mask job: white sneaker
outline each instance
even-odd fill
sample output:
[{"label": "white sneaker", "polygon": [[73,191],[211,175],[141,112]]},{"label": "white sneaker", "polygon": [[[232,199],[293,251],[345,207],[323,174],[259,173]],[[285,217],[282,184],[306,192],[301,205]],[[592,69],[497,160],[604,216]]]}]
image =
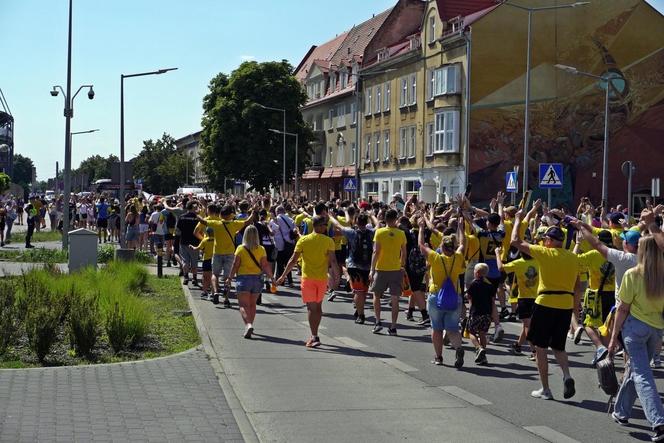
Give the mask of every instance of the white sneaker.
[{"label": "white sneaker", "polygon": [[503,339],[504,335],[504,331],[501,325],[499,324],[500,325],[496,325],[494,334],[493,338],[493,342],[495,343],[499,343]]},{"label": "white sneaker", "polygon": [[541,389],[537,390],[531,392],[531,396],[535,398],[539,398],[545,400],[552,400],[553,398],[552,392],[548,389],[540,388]]}]

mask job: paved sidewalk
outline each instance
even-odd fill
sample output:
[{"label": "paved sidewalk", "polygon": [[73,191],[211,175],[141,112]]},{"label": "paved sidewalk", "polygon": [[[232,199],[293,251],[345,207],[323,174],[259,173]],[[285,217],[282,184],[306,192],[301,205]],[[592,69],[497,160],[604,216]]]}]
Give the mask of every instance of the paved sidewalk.
[{"label": "paved sidewalk", "polygon": [[243,441],[230,409],[205,353],[200,350],[193,350],[182,354],[148,361],[105,365],[12,370],[0,370],[0,442],[32,441],[133,441],[214,441],[237,442]]},{"label": "paved sidewalk", "polygon": [[[323,345],[318,349],[307,349],[302,345],[309,334],[308,327],[289,317],[290,309],[258,307],[254,339],[248,340],[241,337],[243,326],[235,300],[233,309],[224,309],[205,301],[200,301],[197,290],[192,297],[195,317],[199,326],[209,339],[207,351],[220,363],[220,369],[228,380],[260,441],[281,442],[381,442],[411,440],[416,441],[492,441],[527,442],[542,441],[535,435],[464,401],[443,390],[444,386],[430,386],[407,374],[412,368],[390,355],[363,350],[349,339],[327,337],[323,328],[320,335]],[[280,293],[279,297],[297,297],[292,292]]]}]

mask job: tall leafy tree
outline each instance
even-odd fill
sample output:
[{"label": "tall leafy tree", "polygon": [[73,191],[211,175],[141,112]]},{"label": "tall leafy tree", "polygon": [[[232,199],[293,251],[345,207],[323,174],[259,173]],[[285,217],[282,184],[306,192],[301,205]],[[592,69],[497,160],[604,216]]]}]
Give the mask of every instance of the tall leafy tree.
[{"label": "tall leafy tree", "polygon": [[184,152],[178,151],[173,137],[165,133],[156,142],[151,139],[143,142],[143,149],[133,161],[133,176],[143,180],[143,187],[147,192],[164,195],[173,194],[177,188],[188,181],[187,174],[187,169],[191,178],[193,171],[193,162]]},{"label": "tall leafy tree", "polygon": [[111,178],[113,163],[120,161],[117,156],[111,154],[105,158],[99,155],[94,155],[82,161],[78,168],[73,172],[78,173],[86,173],[90,182],[93,182],[100,179]]},{"label": "tall leafy tree", "polygon": [[28,157],[24,156],[20,154],[14,154],[13,165],[13,172],[12,181],[23,186],[26,186],[30,184],[32,180],[32,171],[34,164],[32,160]]},{"label": "tall leafy tree", "polygon": [[[299,82],[292,76],[293,68],[286,60],[279,62],[244,62],[230,76],[220,73],[209,82],[209,93],[204,97],[201,140],[203,167],[212,187],[222,190],[226,177],[248,181],[255,189],[264,190],[282,183],[283,158],[282,135],[273,133],[269,129],[283,130],[283,113],[263,108],[258,104],[286,110],[286,131],[299,134],[299,159],[298,171],[302,173],[309,159],[308,148],[313,138],[312,132],[303,121],[299,108],[305,104],[307,97]],[[293,177],[295,168],[294,138],[289,136],[287,140],[286,177]]]}]

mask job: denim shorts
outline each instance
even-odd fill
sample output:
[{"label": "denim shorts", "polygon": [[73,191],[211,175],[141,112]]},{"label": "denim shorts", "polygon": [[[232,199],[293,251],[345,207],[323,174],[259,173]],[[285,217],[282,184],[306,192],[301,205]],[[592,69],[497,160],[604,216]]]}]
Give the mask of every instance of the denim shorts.
[{"label": "denim shorts", "polygon": [[230,273],[232,269],[232,265],[235,257],[233,254],[226,254],[222,255],[218,254],[214,254],[213,258],[212,267],[212,271],[214,275],[218,277],[220,276],[227,277]]},{"label": "denim shorts", "polygon": [[459,297],[456,311],[446,311],[439,309],[436,305],[436,294],[430,294],[427,301],[428,311],[430,317],[432,330],[439,331],[445,330],[451,332],[459,332],[461,298]]},{"label": "denim shorts", "polygon": [[263,284],[262,280],[260,275],[237,275],[236,278],[236,292],[247,292],[258,295],[262,292]]}]

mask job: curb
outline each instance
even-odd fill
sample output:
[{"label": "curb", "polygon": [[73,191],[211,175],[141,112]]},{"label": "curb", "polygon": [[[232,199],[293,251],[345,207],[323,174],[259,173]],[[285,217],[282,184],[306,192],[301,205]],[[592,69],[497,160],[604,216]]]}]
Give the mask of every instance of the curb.
[{"label": "curb", "polygon": [[205,326],[202,321],[199,309],[194,302],[193,297],[189,289],[186,285],[181,284],[184,291],[200,336],[202,345],[204,350],[208,356],[212,367],[217,377],[220,386],[224,394],[244,440],[250,443],[256,443],[260,442],[255,430],[244,409],[236,393],[225,372],[222,362],[215,350]]}]

